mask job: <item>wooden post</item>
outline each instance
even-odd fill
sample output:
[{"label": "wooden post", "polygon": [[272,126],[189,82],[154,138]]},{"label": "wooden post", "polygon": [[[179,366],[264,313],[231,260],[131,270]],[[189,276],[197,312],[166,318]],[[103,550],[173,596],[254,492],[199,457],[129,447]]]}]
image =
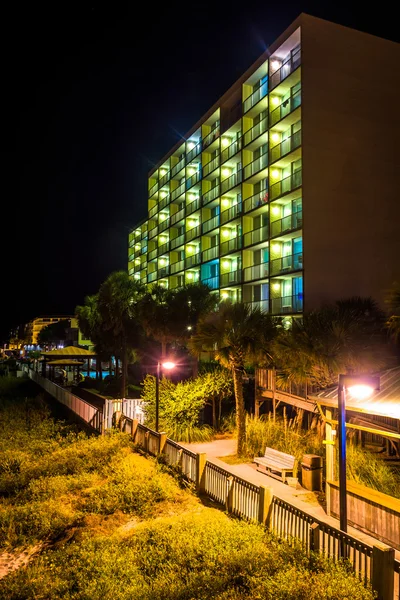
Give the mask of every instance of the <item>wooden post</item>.
[{"label": "wooden post", "polygon": [[226,505],[226,509],[228,513],[232,512],[233,508],[233,493],[234,477],[230,475],[227,479],[227,488]]},{"label": "wooden post", "polygon": [[[273,413],[273,419],[275,423],[276,417],[276,372],[275,367],[273,367],[272,374],[272,393]],[[285,414],[284,417],[285,419]]]},{"label": "wooden post", "polygon": [[144,441],[144,449],[147,454],[149,451],[149,431],[147,431],[145,432]]},{"label": "wooden post", "polygon": [[167,440],[167,435],[165,432],[161,432],[159,435],[159,444],[158,453],[160,454],[164,452],[165,445]]},{"label": "wooden post", "polygon": [[113,415],[114,427],[116,428],[120,428],[122,419],[121,420],[122,414],[122,412],[118,410],[116,411],[115,411]]},{"label": "wooden post", "polygon": [[327,515],[330,516],[331,514],[331,487],[329,482],[334,480],[334,459],[335,451],[333,431],[332,424],[327,421],[332,419],[332,409],[327,407],[326,412],[326,418],[328,419],[326,422],[326,437],[325,441],[326,451],[326,505]]},{"label": "wooden post", "polygon": [[265,485],[260,485],[259,504],[258,521],[265,526],[268,526],[270,518],[270,511],[272,503],[273,495],[273,488],[264,486]]},{"label": "wooden post", "polygon": [[383,543],[377,542],[373,545],[372,562],[372,587],[377,594],[377,600],[393,600],[394,592],[394,565],[395,553],[394,548],[392,548]]},{"label": "wooden post", "polygon": [[320,527],[318,523],[313,523],[310,527],[310,551],[317,552],[319,552],[320,548]]},{"label": "wooden post", "polygon": [[139,419],[133,419],[132,422],[132,430],[131,434],[133,442],[135,442],[136,435],[139,421],[137,420]]},{"label": "wooden post", "polygon": [[198,492],[204,492],[205,488],[205,475],[206,457],[206,453],[197,453],[196,458],[196,488]]}]

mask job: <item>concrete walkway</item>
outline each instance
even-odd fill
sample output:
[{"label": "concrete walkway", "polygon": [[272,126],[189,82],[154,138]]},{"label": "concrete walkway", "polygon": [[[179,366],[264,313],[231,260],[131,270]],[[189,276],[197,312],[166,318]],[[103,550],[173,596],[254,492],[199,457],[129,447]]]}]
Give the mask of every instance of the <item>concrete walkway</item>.
[{"label": "concrete walkway", "polygon": [[[181,445],[197,453],[206,453],[209,461],[223,468],[231,473],[257,485],[262,485],[272,488],[274,496],[289,503],[319,520],[339,529],[339,520],[333,517],[328,516],[318,500],[318,496],[313,492],[305,490],[299,483],[295,488],[282,483],[278,480],[256,470],[256,463],[244,463],[232,465],[225,463],[221,458],[234,455],[236,452],[236,440],[232,439],[225,439],[202,443],[181,443]],[[372,545],[377,541],[376,539],[350,526],[348,526],[348,533],[363,542]],[[400,560],[400,552],[396,550],[396,558]]]}]

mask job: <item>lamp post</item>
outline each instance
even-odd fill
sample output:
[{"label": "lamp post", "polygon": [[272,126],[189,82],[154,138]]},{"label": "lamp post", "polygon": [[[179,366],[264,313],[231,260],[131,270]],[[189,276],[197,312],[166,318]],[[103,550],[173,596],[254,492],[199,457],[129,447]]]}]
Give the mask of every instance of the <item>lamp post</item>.
[{"label": "lamp post", "polygon": [[172,370],[176,365],[175,363],[170,361],[166,361],[162,363],[159,360],[157,364],[156,379],[156,406],[155,425],[155,429],[158,434],[159,428],[159,385],[161,373],[161,369]]},{"label": "lamp post", "polygon": [[346,471],[346,409],[345,405],[346,399],[346,388],[353,398],[360,400],[366,399],[372,395],[375,390],[380,390],[380,377],[364,375],[348,375],[340,374],[338,382],[338,431],[339,453],[339,500],[340,528],[343,532],[347,532],[347,494]]}]

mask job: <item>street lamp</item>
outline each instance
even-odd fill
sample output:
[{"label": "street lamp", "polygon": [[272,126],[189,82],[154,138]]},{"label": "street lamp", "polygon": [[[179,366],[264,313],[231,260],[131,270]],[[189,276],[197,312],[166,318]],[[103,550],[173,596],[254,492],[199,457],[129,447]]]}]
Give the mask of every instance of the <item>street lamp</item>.
[{"label": "street lamp", "polygon": [[375,376],[361,375],[348,375],[340,374],[338,384],[338,430],[339,452],[339,500],[340,528],[343,532],[347,532],[347,496],[346,473],[346,415],[345,417],[346,388],[352,397],[359,400],[363,400],[371,396],[375,390],[380,390],[380,378]]},{"label": "street lamp", "polygon": [[157,363],[156,380],[156,406],[155,425],[155,429],[157,433],[159,430],[159,386],[161,371],[161,369],[170,370],[176,367],[176,363],[170,361],[166,361],[162,363],[160,361]]}]

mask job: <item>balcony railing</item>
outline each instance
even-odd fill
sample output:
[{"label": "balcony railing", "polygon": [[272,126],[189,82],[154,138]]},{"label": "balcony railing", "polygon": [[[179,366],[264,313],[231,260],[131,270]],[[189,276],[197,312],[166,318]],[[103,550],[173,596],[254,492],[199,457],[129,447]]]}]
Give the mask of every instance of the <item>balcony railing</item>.
[{"label": "balcony railing", "polygon": [[302,170],[300,169],[288,177],[287,177],[271,185],[271,200],[275,199],[282,195],[287,193],[301,186],[302,184]]},{"label": "balcony railing", "polygon": [[220,164],[220,158],[221,157],[217,156],[216,157],[204,165],[203,170],[203,177],[207,176],[217,168]]},{"label": "balcony railing", "polygon": [[245,268],[243,271],[244,275],[244,281],[246,282],[255,280],[268,278],[269,274],[269,262],[264,263]]},{"label": "balcony railing", "polygon": [[291,51],[290,55],[287,59],[278,70],[273,73],[270,78],[271,84],[271,89],[275,88],[276,86],[293,72],[301,63],[301,48],[300,44]]},{"label": "balcony railing", "polygon": [[227,178],[225,179],[221,182],[221,194],[224,194],[226,192],[230,189],[234,187],[242,181],[242,171],[240,168],[240,170],[235,173],[234,173]]},{"label": "balcony railing", "polygon": [[168,195],[160,200],[159,205],[159,210],[161,210],[167,206],[170,202],[171,199],[169,193]]},{"label": "balcony railing", "polygon": [[158,189],[159,184],[158,181],[149,188],[149,198],[153,196],[156,192]]},{"label": "balcony railing", "polygon": [[244,238],[244,247],[250,246],[254,244],[263,242],[268,240],[269,235],[268,226],[269,225],[265,225],[248,233],[245,233]]},{"label": "balcony railing", "polygon": [[227,241],[222,242],[220,245],[220,249],[221,255],[240,249],[242,246],[242,240],[241,236],[237,236]]},{"label": "balcony railing", "polygon": [[239,151],[240,151],[242,146],[242,142],[241,138],[234,140],[228,147],[227,147],[222,150],[221,157],[221,163],[223,163],[232,157]]},{"label": "balcony railing", "polygon": [[149,283],[155,281],[157,278],[157,272],[155,271],[151,273],[148,273],[147,278],[147,282]]},{"label": "balcony railing", "polygon": [[186,161],[187,165],[189,163],[201,152],[202,148],[202,144],[201,139],[186,155]]},{"label": "balcony railing", "polygon": [[220,216],[221,220],[221,224],[223,224],[235,218],[242,213],[242,204],[238,203],[221,212]]},{"label": "balcony railing", "polygon": [[169,228],[170,224],[170,220],[171,219],[167,218],[162,221],[159,222],[158,228],[160,233],[164,231]]},{"label": "balcony railing", "polygon": [[150,218],[156,215],[160,209],[158,203],[149,210],[149,218]]},{"label": "balcony railing", "polygon": [[172,225],[180,221],[180,220],[184,218],[185,214],[185,208],[182,208],[170,216],[170,224]]},{"label": "balcony railing", "polygon": [[199,209],[200,205],[200,199],[199,197],[186,206],[186,214],[187,216],[191,214],[195,211]]},{"label": "balcony railing", "polygon": [[150,261],[156,258],[158,254],[158,249],[156,248],[149,252],[147,256],[148,261]]},{"label": "balcony railing", "polygon": [[187,242],[188,242],[197,237],[200,236],[201,232],[201,225],[198,225],[186,231],[186,235],[185,238]]},{"label": "balcony railing", "polygon": [[175,249],[184,244],[184,238],[185,238],[184,234],[182,234],[177,237],[170,240],[170,246],[171,250]]},{"label": "balcony railing", "polygon": [[237,270],[231,271],[227,273],[222,273],[220,276],[220,285],[221,287],[229,285],[237,284],[241,283],[242,277],[242,270],[241,269]]},{"label": "balcony railing", "polygon": [[271,299],[271,312],[274,314],[297,313],[302,312],[303,308],[303,294],[297,294],[299,295],[294,295]]},{"label": "balcony railing", "polygon": [[189,268],[199,264],[200,262],[201,257],[200,252],[186,258],[185,261],[185,268]]},{"label": "balcony railing", "polygon": [[216,215],[216,216],[210,219],[209,219],[202,224],[202,234],[206,233],[219,226],[219,219],[220,219],[219,215]]},{"label": "balcony railing", "polygon": [[211,131],[210,132],[203,140],[203,150],[211,144],[214,140],[218,138],[220,134],[220,131],[219,126]]},{"label": "balcony railing", "polygon": [[184,193],[185,189],[185,182],[181,184],[171,192],[171,201],[173,201],[177,198],[182,194]]},{"label": "balcony railing", "polygon": [[255,209],[267,204],[269,196],[268,195],[268,190],[264,190],[244,200],[244,212],[248,212]]},{"label": "balcony railing", "polygon": [[160,188],[166,183],[169,181],[171,173],[169,171],[159,179],[159,186]]},{"label": "balcony railing", "polygon": [[303,253],[296,253],[294,254],[288,255],[280,258],[274,259],[270,261],[270,271],[271,275],[275,275],[284,273],[292,271],[301,270],[303,267]]},{"label": "balcony railing", "polygon": [[203,251],[201,257],[202,255],[202,262],[206,262],[213,259],[218,258],[219,254],[219,250],[218,246],[215,246]]},{"label": "balcony railing", "polygon": [[169,250],[169,242],[166,242],[158,247],[158,256],[160,256],[167,253]]},{"label": "balcony railing", "polygon": [[246,303],[252,306],[252,308],[256,308],[265,313],[269,312],[269,300],[262,300],[254,301]]},{"label": "balcony railing", "polygon": [[201,282],[205,285],[206,285],[211,289],[218,289],[219,287],[219,277],[217,276],[213,276],[215,277],[211,277],[204,279],[202,279]]},{"label": "balcony railing", "polygon": [[185,165],[185,160],[183,157],[176,165],[172,167],[171,172],[171,177],[173,177],[183,169]]},{"label": "balcony railing", "polygon": [[140,253],[141,255],[146,254],[148,250],[147,241],[144,245],[143,243],[140,251]]},{"label": "balcony railing", "polygon": [[288,115],[301,105],[301,89],[296,92],[289,98],[271,112],[270,117],[270,125],[271,127]]},{"label": "balcony railing", "polygon": [[142,232],[141,236],[141,240],[143,240],[147,239],[147,233],[148,235],[147,229],[146,227],[146,230]]},{"label": "balcony railing", "polygon": [[189,190],[194,185],[201,179],[201,175],[200,171],[198,171],[187,179],[186,184],[186,190]]},{"label": "balcony railing", "polygon": [[244,134],[244,145],[246,146],[258,137],[267,131],[268,127],[268,116],[265,116],[260,122],[256,124]]},{"label": "balcony railing", "polygon": [[184,268],[184,260],[180,260],[180,261],[175,262],[170,265],[170,271],[171,275],[183,270]]},{"label": "balcony railing", "polygon": [[271,237],[272,237],[295,230],[302,227],[302,210],[292,214],[271,222]]},{"label": "balcony railing", "polygon": [[158,231],[158,227],[156,226],[150,230],[148,235],[149,239],[151,239],[157,235]]},{"label": "balcony railing", "polygon": [[251,94],[243,103],[243,113],[245,113],[249,110],[263,98],[267,95],[268,91],[268,81],[266,81]]},{"label": "balcony railing", "polygon": [[290,136],[270,149],[270,159],[271,163],[272,163],[284,156],[288,154],[297,148],[301,145],[301,129]]},{"label": "balcony railing", "polygon": [[268,166],[268,150],[265,150],[264,153],[254,160],[248,165],[244,166],[244,180],[252,176],[260,171],[264,169]]},{"label": "balcony railing", "polygon": [[202,196],[202,205],[204,206],[215,199],[220,195],[220,185],[218,184],[213,188],[211,189]]},{"label": "balcony railing", "polygon": [[158,269],[158,278],[162,278],[168,276],[169,274],[170,269],[169,265],[167,265]]},{"label": "balcony railing", "polygon": [[136,254],[132,253],[128,255],[128,262],[132,262],[134,260],[135,256],[135,255]]}]

